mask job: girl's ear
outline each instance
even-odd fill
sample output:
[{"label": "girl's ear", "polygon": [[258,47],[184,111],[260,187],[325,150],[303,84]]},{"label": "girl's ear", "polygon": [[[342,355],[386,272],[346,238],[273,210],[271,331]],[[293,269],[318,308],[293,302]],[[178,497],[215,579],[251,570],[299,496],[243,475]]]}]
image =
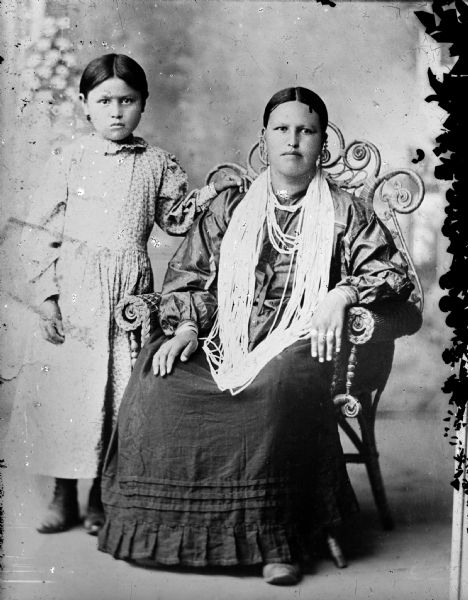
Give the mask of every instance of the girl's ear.
[{"label": "girl's ear", "polygon": [[80,93],[79,95],[79,99],[83,109],[85,115],[88,116],[89,113],[88,108],[87,101],[84,95],[85,94]]}]

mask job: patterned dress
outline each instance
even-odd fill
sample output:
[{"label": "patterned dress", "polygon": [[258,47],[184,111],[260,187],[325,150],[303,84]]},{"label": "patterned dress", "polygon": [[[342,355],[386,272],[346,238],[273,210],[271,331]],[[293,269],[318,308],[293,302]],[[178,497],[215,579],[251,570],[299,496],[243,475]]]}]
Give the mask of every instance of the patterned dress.
[{"label": "patterned dress", "polygon": [[186,197],[187,178],[174,156],[135,137],[123,143],[108,142],[94,134],[78,140],[63,151],[55,150],[45,173],[44,183],[36,195],[23,239],[23,253],[26,271],[31,282],[33,309],[51,296],[57,295],[65,331],[65,342],[57,346],[44,340],[39,332],[34,332],[28,353],[26,368],[18,389],[18,402],[12,417],[11,432],[26,448],[25,464],[36,472],[61,478],[93,478],[98,474],[106,445],[131,368],[128,334],[118,329],[114,320],[114,311],[118,302],[125,296],[153,291],[152,273],[147,251],[147,242],[155,222],[170,235],[184,234],[210,199],[210,190],[204,187],[191,198]]}]

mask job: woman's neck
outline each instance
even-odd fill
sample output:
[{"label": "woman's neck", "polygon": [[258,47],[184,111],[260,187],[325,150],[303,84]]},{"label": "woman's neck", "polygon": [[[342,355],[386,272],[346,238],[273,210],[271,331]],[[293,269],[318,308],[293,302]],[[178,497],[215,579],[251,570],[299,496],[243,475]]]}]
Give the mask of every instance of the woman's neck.
[{"label": "woman's neck", "polygon": [[278,197],[286,199],[296,197],[302,192],[304,192],[308,187],[315,174],[316,173],[308,174],[302,177],[289,177],[270,171],[272,190]]}]

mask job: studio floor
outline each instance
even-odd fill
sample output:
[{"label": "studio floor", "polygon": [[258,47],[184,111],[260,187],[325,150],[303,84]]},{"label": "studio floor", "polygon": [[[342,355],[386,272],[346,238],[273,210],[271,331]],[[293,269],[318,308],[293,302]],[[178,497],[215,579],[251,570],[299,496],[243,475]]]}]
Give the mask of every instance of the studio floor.
[{"label": "studio floor", "polygon": [[[260,568],[237,570],[221,570],[143,569],[114,559],[96,550],[96,540],[79,527],[68,532],[52,535],[41,535],[35,531],[35,526],[50,497],[50,482],[45,478],[30,478],[12,466],[2,469],[4,492],[4,530],[2,598],[8,600],[269,600],[279,599],[332,600],[351,598],[355,600],[444,600],[448,599],[451,513],[451,489],[449,485],[452,466],[451,450],[443,436],[442,416],[426,413],[382,413],[376,425],[385,482],[396,523],[394,531],[382,531],[363,466],[350,464],[349,472],[361,505],[361,513],[345,533],[345,544],[349,567],[338,570],[326,556],[306,566],[303,580],[295,587],[282,588],[266,585],[259,576]],[[89,482],[80,482],[80,496],[85,500]]]}]

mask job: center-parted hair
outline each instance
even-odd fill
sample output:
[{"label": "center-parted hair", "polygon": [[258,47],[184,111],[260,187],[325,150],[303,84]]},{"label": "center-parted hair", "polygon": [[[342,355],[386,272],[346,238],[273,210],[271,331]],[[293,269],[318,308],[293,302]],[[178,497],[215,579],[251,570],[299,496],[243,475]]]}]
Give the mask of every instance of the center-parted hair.
[{"label": "center-parted hair", "polygon": [[326,138],[326,131],[328,124],[328,112],[325,104],[318,94],[306,88],[300,87],[289,87],[279,91],[272,96],[265,108],[263,118],[263,126],[267,127],[270,115],[276,107],[284,103],[298,101],[308,106],[310,111],[315,111],[318,115],[322,131],[322,135]]},{"label": "center-parted hair", "polygon": [[80,82],[79,90],[85,99],[86,99],[90,91],[105,81],[111,78],[116,77],[123,80],[129,86],[141,94],[143,110],[149,94],[146,75],[142,67],[133,59],[125,55],[112,53],[103,55],[93,60],[87,65],[82,74]]}]

